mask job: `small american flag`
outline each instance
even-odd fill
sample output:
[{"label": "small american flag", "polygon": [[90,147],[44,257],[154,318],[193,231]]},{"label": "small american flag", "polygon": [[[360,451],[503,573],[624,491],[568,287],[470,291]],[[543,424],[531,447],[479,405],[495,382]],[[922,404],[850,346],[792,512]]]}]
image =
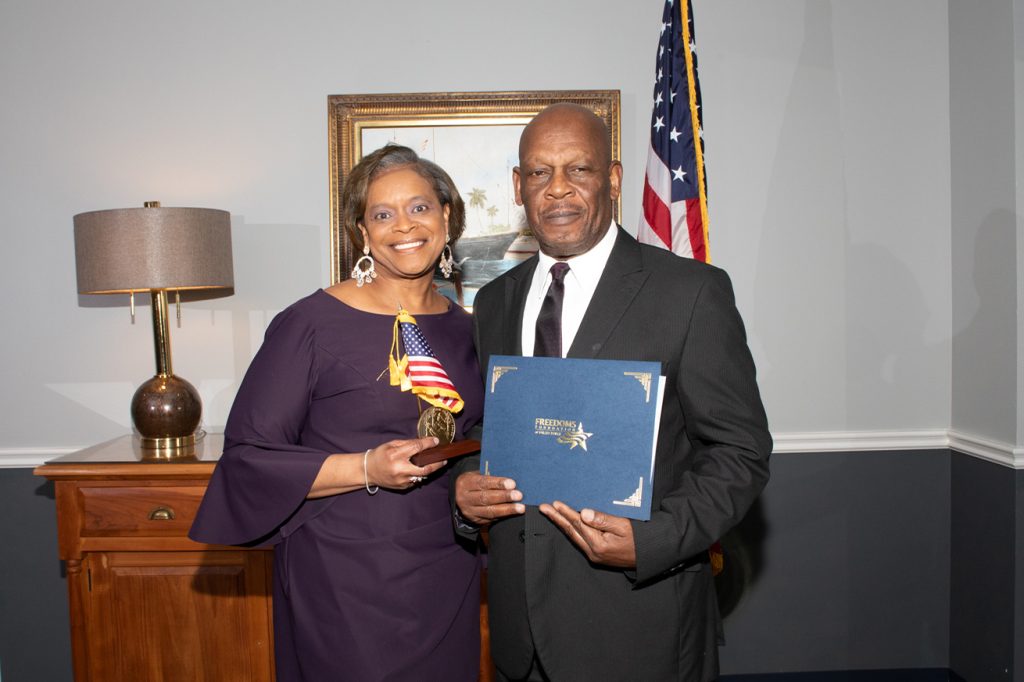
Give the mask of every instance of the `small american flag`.
[{"label": "small american flag", "polygon": [[665,4],[658,47],[649,151],[642,202],[643,209],[638,232],[640,242],[661,246],[680,255],[709,262],[706,186],[704,174],[700,91],[697,76],[697,60],[693,35],[692,9],[689,0],[670,0]]},{"label": "small american flag", "polygon": [[[462,410],[464,403],[440,362],[437,358],[416,322],[415,318],[405,310],[401,308],[396,317],[391,356],[389,360],[390,378],[391,385],[399,385],[403,391],[411,390],[413,394],[434,406],[445,408],[454,413]],[[405,353],[399,356],[399,336]]]}]

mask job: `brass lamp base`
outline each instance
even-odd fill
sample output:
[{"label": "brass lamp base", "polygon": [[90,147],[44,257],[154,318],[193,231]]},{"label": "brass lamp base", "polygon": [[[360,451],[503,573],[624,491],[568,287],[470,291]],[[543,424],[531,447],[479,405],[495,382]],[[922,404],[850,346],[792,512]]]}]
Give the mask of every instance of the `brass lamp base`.
[{"label": "brass lamp base", "polygon": [[146,449],[173,451],[177,449],[193,449],[196,442],[202,411],[200,398],[196,389],[187,381],[172,374],[158,374],[139,386],[133,397],[131,405],[132,420],[140,437],[142,447]]},{"label": "brass lamp base", "polygon": [[171,462],[198,461],[199,445],[207,433],[203,430],[198,430],[194,435],[181,438],[168,438],[152,439],[139,437],[138,443],[141,460],[145,462]]}]

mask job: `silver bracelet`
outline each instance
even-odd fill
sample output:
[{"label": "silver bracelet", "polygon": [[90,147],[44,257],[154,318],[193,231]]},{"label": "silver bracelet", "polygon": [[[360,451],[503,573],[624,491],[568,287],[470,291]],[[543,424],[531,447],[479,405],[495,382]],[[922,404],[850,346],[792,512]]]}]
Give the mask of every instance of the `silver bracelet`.
[{"label": "silver bracelet", "polygon": [[363,461],[364,479],[364,483],[366,490],[368,494],[372,495],[376,494],[379,490],[379,486],[374,485],[372,489],[368,481],[367,466],[367,458],[372,449],[367,449],[364,455]]}]

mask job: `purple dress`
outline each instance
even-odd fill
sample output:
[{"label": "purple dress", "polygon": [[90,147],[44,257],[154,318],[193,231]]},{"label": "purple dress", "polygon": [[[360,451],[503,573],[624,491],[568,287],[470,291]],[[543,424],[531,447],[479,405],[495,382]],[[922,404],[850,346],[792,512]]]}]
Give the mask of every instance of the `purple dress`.
[{"label": "purple dress", "polygon": [[[395,317],[358,311],[320,290],[290,306],[273,320],[236,396],[225,430],[225,447],[189,535],[196,541],[223,544],[274,544],[274,634],[278,682],[336,680],[476,680],[479,668],[479,561],[473,550],[458,544],[454,535],[446,469],[406,492],[382,489],[372,497],[364,490],[311,500],[305,498],[326,457],[334,453],[360,453],[389,440],[416,437],[417,398],[390,385],[386,369]],[[418,325],[466,403],[456,420],[458,438],[481,419],[483,392],[473,343],[471,317],[454,304],[446,313],[415,315]]]}]

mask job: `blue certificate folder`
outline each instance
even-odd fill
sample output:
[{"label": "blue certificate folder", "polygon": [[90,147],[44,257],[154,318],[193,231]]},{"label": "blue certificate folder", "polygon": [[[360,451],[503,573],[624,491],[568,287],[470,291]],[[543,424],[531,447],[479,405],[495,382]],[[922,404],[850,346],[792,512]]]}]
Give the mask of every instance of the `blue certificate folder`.
[{"label": "blue certificate folder", "polygon": [[527,504],[536,505],[560,500],[576,509],[589,508],[642,521],[650,518],[655,448],[664,389],[659,362],[596,360],[511,356],[491,356],[488,368],[480,472],[514,479]]}]

